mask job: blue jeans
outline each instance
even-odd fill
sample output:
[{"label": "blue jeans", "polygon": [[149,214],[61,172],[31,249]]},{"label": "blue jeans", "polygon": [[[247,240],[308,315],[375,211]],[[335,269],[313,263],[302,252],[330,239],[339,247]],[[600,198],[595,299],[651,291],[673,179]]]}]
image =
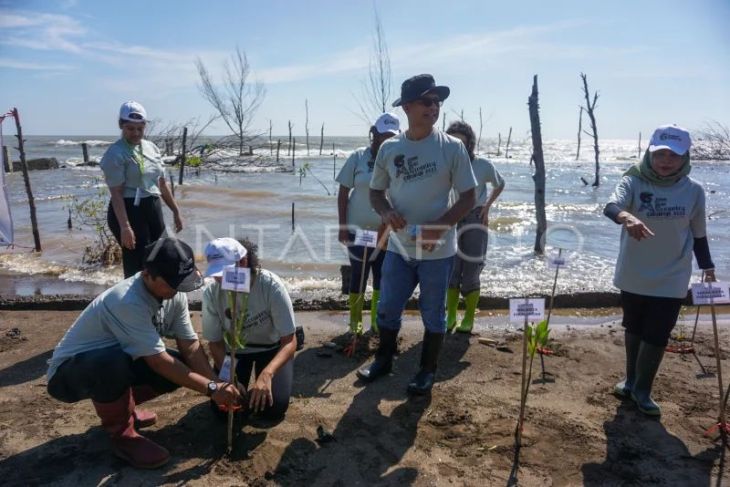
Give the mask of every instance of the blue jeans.
[{"label": "blue jeans", "polygon": [[431,260],[424,260],[408,259],[395,252],[387,251],[383,264],[381,284],[381,296],[377,312],[377,323],[379,327],[398,331],[401,326],[403,311],[416,286],[420,286],[419,308],[424,325],[428,332],[444,334],[446,330],[445,309],[445,299],[446,291],[453,264],[453,257]]}]

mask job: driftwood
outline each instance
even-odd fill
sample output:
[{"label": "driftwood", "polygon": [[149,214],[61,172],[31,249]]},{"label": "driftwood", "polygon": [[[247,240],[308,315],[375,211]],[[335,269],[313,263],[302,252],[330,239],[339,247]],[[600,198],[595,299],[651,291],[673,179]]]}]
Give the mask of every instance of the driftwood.
[{"label": "driftwood", "polygon": [[37,221],[35,204],[30,181],[24,148],[24,142],[19,114],[17,108],[13,108],[12,113],[15,120],[16,128],[17,132],[16,136],[18,140],[18,148],[20,159],[20,164],[23,175],[30,210],[30,214],[32,229],[36,252],[40,252],[42,251]]},{"label": "driftwood", "polygon": [[537,75],[534,75],[531,95],[529,96],[528,101],[532,138],[533,151],[531,160],[535,165],[535,171],[533,175],[533,179],[535,184],[535,203],[537,226],[535,245],[534,249],[536,253],[543,254],[545,246],[545,235],[547,227],[545,208],[545,171],[542,144],[538,97],[538,86]]}]

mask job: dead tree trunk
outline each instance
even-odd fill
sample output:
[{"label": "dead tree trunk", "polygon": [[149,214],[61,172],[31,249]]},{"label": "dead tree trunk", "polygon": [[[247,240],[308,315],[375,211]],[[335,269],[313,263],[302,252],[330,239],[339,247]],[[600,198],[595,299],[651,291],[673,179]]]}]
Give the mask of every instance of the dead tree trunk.
[{"label": "dead tree trunk", "polygon": [[309,131],[309,120],[308,101],[309,100],[305,99],[305,134],[306,144],[307,156],[311,155],[310,154]]},{"label": "dead tree trunk", "polygon": [[[179,163],[180,164],[178,181],[178,185],[182,185],[184,176],[184,170],[186,162],[187,127],[183,128],[182,146],[182,150]],[[201,164],[202,162],[202,149],[201,151]]]},{"label": "dead tree trunk", "polygon": [[279,139],[277,140],[276,157],[276,162],[278,163],[280,160],[280,153],[281,143],[281,139]]},{"label": "dead tree trunk", "polygon": [[479,134],[477,144],[477,153],[481,152],[481,148],[480,145],[482,136],[483,126],[482,108],[480,106],[479,109]]},{"label": "dead tree trunk", "polygon": [[594,111],[598,97],[598,91],[594,92],[592,103],[587,83],[587,75],[583,73],[580,74],[583,84],[583,90],[586,103],[585,109],[588,114],[591,123],[592,135],[594,142],[595,166],[595,178],[592,186],[597,188],[600,184],[599,174],[600,172],[598,137]]},{"label": "dead tree trunk", "polygon": [[269,139],[270,155],[273,156],[273,148],[272,133],[273,125],[272,120],[270,120],[269,129]]},{"label": "dead tree trunk", "polygon": [[538,87],[537,74],[533,79],[532,92],[528,100],[529,111],[531,127],[533,151],[532,156],[532,160],[535,164],[535,171],[533,175],[533,179],[535,184],[535,202],[537,226],[536,237],[534,249],[536,253],[543,254],[545,246],[545,235],[547,228],[545,209],[545,170],[542,144],[538,97]]},{"label": "dead tree trunk", "polygon": [[578,161],[580,157],[581,142],[582,124],[582,118],[583,108],[584,107],[580,106],[579,113],[579,123],[577,137],[577,144],[576,161]]},{"label": "dead tree trunk", "polygon": [[506,144],[505,151],[505,158],[506,158],[510,157],[508,155],[510,143],[511,141],[512,127],[510,127],[508,137]]},{"label": "dead tree trunk", "polygon": [[24,148],[24,141],[22,133],[22,129],[17,108],[13,108],[12,113],[15,120],[16,128],[16,136],[18,140],[18,148],[21,168],[23,175],[30,211],[30,216],[36,253],[42,251],[37,221],[35,204],[30,181]]},{"label": "dead tree trunk", "polygon": [[324,131],[324,122],[321,127],[320,143],[319,154],[321,156],[323,152]]},{"label": "dead tree trunk", "polygon": [[83,163],[86,167],[89,163],[88,145],[85,142],[81,144],[82,150]]},{"label": "dead tree trunk", "polygon": [[498,141],[497,154],[495,155],[500,156],[501,154],[501,133],[498,133]]},{"label": "dead tree trunk", "polygon": [[293,126],[291,122],[292,121],[288,121],[288,126],[289,134],[288,141],[287,156],[291,155],[292,149],[292,130]]}]

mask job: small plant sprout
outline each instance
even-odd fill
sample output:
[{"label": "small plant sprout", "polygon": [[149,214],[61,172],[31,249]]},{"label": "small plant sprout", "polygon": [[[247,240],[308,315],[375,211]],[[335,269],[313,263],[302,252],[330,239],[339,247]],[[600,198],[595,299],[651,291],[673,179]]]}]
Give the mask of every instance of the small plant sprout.
[{"label": "small plant sprout", "polygon": [[[246,320],[249,292],[240,292],[229,290],[227,292],[227,299],[228,307],[231,311],[231,324],[228,330],[224,330],[224,340],[229,350],[231,363],[230,382],[234,387],[238,386],[236,374],[236,352],[246,347],[246,340],[244,330],[244,325]],[[228,409],[228,422],[227,453],[231,456],[233,449],[233,432],[234,412],[241,407],[232,407]]]},{"label": "small plant sprout", "polygon": [[532,324],[526,324],[524,331],[524,350],[527,353],[523,355],[523,371],[525,368],[525,363],[529,356],[529,364],[527,368],[527,376],[523,377],[521,394],[520,409],[516,437],[516,445],[518,449],[521,445],[521,436],[523,428],[526,404],[532,375],[532,369],[535,355],[538,349],[547,345],[549,334],[549,329],[547,320],[543,320],[536,325]]}]

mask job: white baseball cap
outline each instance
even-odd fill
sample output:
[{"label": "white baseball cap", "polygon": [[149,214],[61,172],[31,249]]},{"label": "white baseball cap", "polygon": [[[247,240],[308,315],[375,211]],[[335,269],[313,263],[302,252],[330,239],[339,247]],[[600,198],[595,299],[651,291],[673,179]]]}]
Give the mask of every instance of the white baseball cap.
[{"label": "white baseball cap", "polygon": [[134,101],[126,101],[120,108],[119,119],[124,121],[135,122],[144,122],[147,120],[147,116],[146,111],[143,106],[139,103]]},{"label": "white baseball cap", "polygon": [[208,265],[205,273],[205,277],[217,277],[222,275],[223,268],[237,263],[247,255],[247,251],[245,247],[235,239],[228,237],[213,239],[206,246],[204,251]]},{"label": "white baseball cap", "polygon": [[668,149],[679,155],[683,155],[687,153],[692,144],[689,132],[683,128],[673,125],[664,125],[657,128],[654,132],[651,138],[649,148],[649,152],[654,152],[661,149]]},{"label": "white baseball cap", "polygon": [[394,113],[386,112],[379,116],[373,125],[376,131],[380,134],[390,133],[396,135],[400,132],[399,125],[400,127],[399,119]]}]

